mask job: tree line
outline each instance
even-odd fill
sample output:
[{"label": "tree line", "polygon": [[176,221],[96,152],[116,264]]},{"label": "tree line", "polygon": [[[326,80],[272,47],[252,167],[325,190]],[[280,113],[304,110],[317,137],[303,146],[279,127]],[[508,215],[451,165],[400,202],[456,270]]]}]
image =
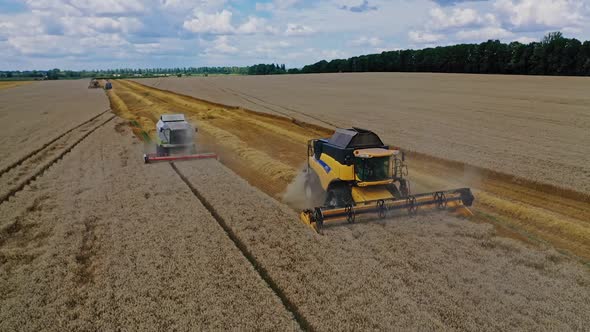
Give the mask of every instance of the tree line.
[{"label": "tree line", "polygon": [[590,76],[590,41],[581,42],[576,39],[565,38],[560,32],[553,32],[545,36],[542,41],[525,44],[518,42],[502,43],[498,40],[491,40],[478,44],[462,44],[450,46],[411,50],[389,51],[376,54],[358,56],[346,59],[340,59],[328,61],[323,60],[314,64],[305,66],[299,70],[289,70],[290,73],[325,73],[348,72],[430,72],[453,73],[504,74],[543,75],[565,75]]},{"label": "tree line", "polygon": [[283,74],[287,73],[286,67],[285,64],[280,64],[282,65],[276,64],[259,64],[248,67],[248,75],[268,75]]},{"label": "tree line", "polygon": [[0,71],[0,79],[46,79],[50,80],[61,79],[70,79],[100,77],[149,77],[165,75],[167,76],[200,75],[216,74],[229,75],[248,75],[250,67],[226,66],[224,67],[187,67],[165,68],[126,68],[76,71],[55,69],[47,70],[13,71]]},{"label": "tree line", "polygon": [[428,72],[494,74],[551,75],[590,76],[590,41],[582,42],[574,38],[566,38],[559,32],[553,32],[545,36],[541,41],[524,44],[519,42],[503,43],[498,40],[491,40],[478,44],[464,44],[415,50],[386,51],[381,53],[357,56],[346,59],[338,59],[330,61],[323,60],[299,69],[295,68],[287,69],[284,64],[258,64],[250,66],[152,68],[143,69],[137,68],[126,68],[99,70],[65,71],[57,69],[42,71],[0,71],[0,79],[70,79],[96,77],[143,77],[197,75],[206,76],[210,74],[235,75],[262,75],[351,72]]}]

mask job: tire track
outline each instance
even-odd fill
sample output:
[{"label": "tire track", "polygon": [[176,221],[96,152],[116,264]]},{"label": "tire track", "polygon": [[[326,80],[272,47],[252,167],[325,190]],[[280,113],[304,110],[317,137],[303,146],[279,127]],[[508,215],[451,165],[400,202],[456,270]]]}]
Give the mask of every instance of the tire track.
[{"label": "tire track", "polygon": [[195,196],[208,211],[222,228],[230,239],[255,270],[262,279],[276,295],[281,301],[286,310],[292,314],[295,320],[303,331],[313,331],[313,328],[294,303],[289,299],[285,293],[272,278],[268,272],[257,260],[247,247],[236,235],[231,228],[215,209],[188,179],[176,166],[172,161],[170,165]]},{"label": "tire track", "polygon": [[[588,196],[580,193],[568,191],[549,185],[544,185],[528,180],[455,161],[446,160],[407,150],[410,154],[412,174],[410,178],[419,191],[433,191],[442,188],[469,186],[476,192],[476,204],[473,208],[477,221],[489,223],[497,227],[502,235],[519,239],[531,239],[547,241],[553,246],[585,261],[590,260],[590,247],[585,234],[590,234],[590,213]],[[132,88],[148,91],[155,105],[162,103],[192,112],[204,100],[146,86],[134,81]],[[223,163],[250,183],[273,197],[283,190],[271,191],[258,180],[261,169],[268,174],[268,168],[255,168],[245,173],[242,164],[251,165],[246,159],[239,157],[230,163],[225,158]],[[244,142],[253,148],[259,148],[265,144],[255,140],[260,136],[267,137],[267,141],[273,141],[272,147],[277,149],[269,153],[275,157],[288,150],[293,151],[297,148],[296,142],[279,142],[271,139],[270,130],[262,130],[256,135],[243,135]],[[221,123],[219,119],[212,118],[227,132],[239,134],[244,132],[244,122],[234,119]],[[276,117],[279,122],[284,117],[266,112],[255,112],[242,108],[219,106],[229,111],[237,112],[246,111],[254,116],[263,114],[269,117]],[[225,147],[211,139],[209,146],[216,151],[222,151]],[[300,166],[295,155],[289,165],[294,168]],[[299,127],[306,127],[303,121],[294,122],[292,117],[286,117]],[[198,118],[201,124],[208,122],[208,118]],[[301,129],[292,126],[284,129],[288,131]],[[186,99],[174,100],[175,95]],[[319,136],[309,133],[310,139]],[[195,108],[189,98],[197,102]],[[269,121],[269,125],[274,125],[278,122]],[[282,157],[277,162],[282,162],[286,159]],[[231,122],[239,124],[234,126]]]},{"label": "tire track", "polygon": [[[91,134],[98,129],[115,118],[116,118],[116,115],[111,115],[106,120],[101,122],[97,125],[87,130],[83,135],[52,158],[51,158],[40,167],[34,168],[33,174],[27,174],[26,171],[32,166],[36,166],[43,162],[43,158],[52,157],[49,155],[40,155],[38,159],[33,157],[38,154],[44,152],[42,148],[37,154],[33,154],[19,164],[23,164],[23,169],[19,172],[19,168],[13,169],[20,165],[16,165],[12,170],[17,176],[16,183],[13,178],[14,185],[10,186],[6,192],[0,193],[0,205],[7,201],[11,197],[42,175],[50,167],[56,163]],[[106,111],[91,120],[69,131],[71,132],[77,129],[81,129],[80,132],[84,132],[83,126],[90,123],[106,113]],[[50,146],[53,146],[55,150],[60,149],[58,139],[44,148],[46,149]],[[29,160],[32,165],[28,165]],[[61,136],[63,138],[67,133]],[[3,174],[7,176],[12,174]]]},{"label": "tire track", "polygon": [[[245,100],[254,104],[283,115],[293,119],[292,115],[286,112],[283,112],[262,104],[260,102],[270,105],[281,108],[288,111],[307,117],[329,126],[333,128],[339,128],[336,124],[331,123],[320,118],[295,109],[272,103],[257,97],[229,88],[221,88],[222,91],[227,92]],[[258,100],[259,102],[253,101],[252,99]]]},{"label": "tire track", "polygon": [[57,141],[66,135],[86,124],[87,124],[93,121],[104,114],[110,111],[112,109],[108,109],[104,111],[83,122],[76,126],[59,135],[53,139],[47,142],[40,147],[32,151],[11,164],[7,166],[0,170],[0,177],[9,171],[23,163],[26,160],[30,158],[34,155],[45,149],[50,145]]}]

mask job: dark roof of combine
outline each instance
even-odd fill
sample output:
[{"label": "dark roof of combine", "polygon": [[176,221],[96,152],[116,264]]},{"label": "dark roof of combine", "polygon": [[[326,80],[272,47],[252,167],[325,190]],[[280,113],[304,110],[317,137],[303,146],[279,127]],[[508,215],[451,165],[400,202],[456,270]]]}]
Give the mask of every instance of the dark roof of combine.
[{"label": "dark roof of combine", "polygon": [[162,114],[160,118],[163,122],[168,122],[185,121],[185,119],[184,114]]},{"label": "dark roof of combine", "polygon": [[165,122],[163,128],[165,128],[169,129],[173,131],[182,130],[192,130],[192,126],[188,123],[186,122],[182,122],[178,121],[180,122]]},{"label": "dark roof of combine", "polygon": [[384,146],[384,145],[380,138],[376,134],[371,131],[359,128],[354,127],[350,129],[337,129],[333,135],[328,141],[328,143],[336,146],[342,148],[365,148],[380,147]]}]

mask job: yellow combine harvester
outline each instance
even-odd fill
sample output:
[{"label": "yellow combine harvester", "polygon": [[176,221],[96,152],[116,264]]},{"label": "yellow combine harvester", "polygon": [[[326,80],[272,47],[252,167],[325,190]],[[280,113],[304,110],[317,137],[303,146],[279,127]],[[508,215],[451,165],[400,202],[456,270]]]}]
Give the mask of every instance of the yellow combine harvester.
[{"label": "yellow combine harvester", "polygon": [[308,201],[313,199],[314,194],[321,192],[324,202],[323,206],[303,211],[300,216],[302,221],[320,233],[326,223],[347,221],[353,223],[358,215],[373,215],[383,218],[397,211],[405,210],[410,214],[415,214],[419,209],[442,210],[450,210],[465,216],[473,215],[467,207],[472,205],[474,198],[469,188],[464,188],[411,195],[408,181],[403,177],[407,175],[404,153],[386,146],[376,134],[371,131],[358,128],[338,129],[329,139],[316,139],[308,142],[308,163],[306,171],[305,193]]}]

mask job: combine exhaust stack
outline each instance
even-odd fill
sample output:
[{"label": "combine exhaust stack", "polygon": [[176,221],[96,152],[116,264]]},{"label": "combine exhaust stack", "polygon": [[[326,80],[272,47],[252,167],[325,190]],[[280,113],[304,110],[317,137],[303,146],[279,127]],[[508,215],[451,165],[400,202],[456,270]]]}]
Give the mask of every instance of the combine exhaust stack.
[{"label": "combine exhaust stack", "polygon": [[383,219],[391,215],[396,211],[406,211],[408,215],[413,215],[417,214],[419,210],[431,211],[436,210],[446,210],[465,217],[472,216],[472,212],[467,208],[473,204],[474,197],[469,188],[461,188],[452,190],[410,195],[404,198],[394,199],[385,199],[374,201],[368,201],[361,205],[354,206],[350,205],[341,208],[323,207],[319,207],[301,212],[300,218],[304,223],[308,225],[317,232],[320,233],[325,224],[344,222],[354,223],[357,217],[365,216]]}]

